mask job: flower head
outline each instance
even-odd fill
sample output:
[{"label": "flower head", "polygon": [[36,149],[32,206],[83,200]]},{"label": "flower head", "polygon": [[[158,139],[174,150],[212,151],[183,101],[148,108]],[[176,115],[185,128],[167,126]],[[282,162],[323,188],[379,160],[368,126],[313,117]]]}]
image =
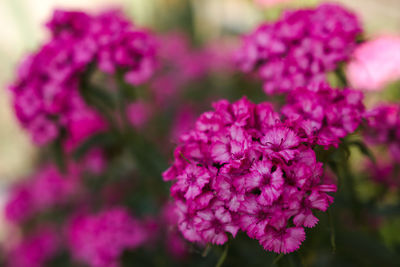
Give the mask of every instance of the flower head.
[{"label": "flower head", "polygon": [[262,24],[256,30],[244,37],[243,45],[237,53],[237,61],[241,69],[246,72],[257,71],[259,76],[264,81],[264,90],[267,94],[288,92],[298,87],[325,81],[326,73],[335,69],[339,63],[348,59],[356,44],[356,37],[361,31],[361,26],[356,16],[339,5],[333,4],[323,4],[315,9],[302,9],[285,12],[281,19],[276,22]]},{"label": "flower head", "polygon": [[[303,227],[312,227],[319,221],[311,212],[316,209],[325,211],[334,199],[326,193],[336,191],[336,186],[326,185],[320,180],[323,174],[322,163],[317,162],[313,149],[314,143],[303,137],[299,127],[295,127],[293,121],[281,121],[279,116],[268,103],[254,104],[244,98],[231,104],[224,99],[213,104],[214,110],[203,113],[197,121],[194,129],[181,136],[180,145],[176,148],[174,164],[163,174],[165,180],[172,180],[171,193],[175,200],[178,217],[178,227],[186,239],[192,242],[209,243],[221,245],[228,241],[229,236],[235,237],[239,229],[245,232],[251,237],[259,240],[265,249],[281,253],[287,253],[297,249],[305,238]],[[295,227],[290,226],[294,223]]]},{"label": "flower head", "polygon": [[115,266],[119,266],[118,261],[120,257],[125,249],[133,249],[141,245],[146,240],[146,234],[143,227],[137,220],[130,215],[128,211],[121,207],[105,210],[98,214],[90,215],[84,215],[78,216],[71,221],[67,230],[70,249],[74,258],[95,267]]},{"label": "flower head", "polygon": [[[51,33],[51,39],[36,52],[27,57],[20,65],[17,77],[11,87],[16,115],[23,127],[29,131],[34,142],[39,145],[46,145],[66,134],[69,143],[76,143],[96,132],[104,130],[107,126],[104,120],[97,111],[87,105],[81,93],[90,89],[85,86],[93,71],[98,71],[113,74],[121,73],[127,83],[138,85],[148,80],[156,68],[155,49],[155,42],[150,34],[133,26],[120,12],[113,11],[92,15],[81,12],[56,10],[47,25]],[[83,122],[86,127],[81,127]]]}]

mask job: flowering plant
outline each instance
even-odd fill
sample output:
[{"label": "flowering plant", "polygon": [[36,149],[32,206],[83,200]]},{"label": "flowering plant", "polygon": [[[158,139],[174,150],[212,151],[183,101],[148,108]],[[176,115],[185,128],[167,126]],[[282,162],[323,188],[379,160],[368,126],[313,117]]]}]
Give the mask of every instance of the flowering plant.
[{"label": "flowering plant", "polygon": [[46,25],[51,34],[47,41],[23,61],[11,86],[13,108],[17,119],[40,150],[38,170],[11,187],[4,212],[11,229],[2,247],[5,266],[77,266],[110,267],[139,265],[148,266],[236,266],[268,264],[286,266],[290,264],[317,266],[358,265],[374,265],[397,266],[399,240],[390,236],[398,213],[400,150],[400,109],[397,103],[383,103],[371,108],[367,99],[369,94],[349,86],[347,76],[355,58],[366,44],[361,23],[354,13],[339,5],[326,3],[316,7],[285,11],[277,21],[262,24],[249,34],[245,34],[240,45],[227,39],[194,45],[193,30],[158,33],[140,28],[119,11],[114,10],[91,14],[79,11],[56,10]]}]

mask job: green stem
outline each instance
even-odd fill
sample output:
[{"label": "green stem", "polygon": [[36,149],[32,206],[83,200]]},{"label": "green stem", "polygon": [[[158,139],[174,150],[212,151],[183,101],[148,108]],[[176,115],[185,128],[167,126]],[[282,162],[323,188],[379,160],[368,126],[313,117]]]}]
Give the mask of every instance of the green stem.
[{"label": "green stem", "polygon": [[330,240],[332,248],[332,253],[335,253],[336,251],[336,246],[335,231],[333,219],[332,212],[333,211],[329,210],[327,211],[329,222],[330,236]]},{"label": "green stem", "polygon": [[223,252],[216,265],[216,267],[221,267],[223,264],[227,256],[228,252],[229,245],[227,244],[226,243],[225,248]]},{"label": "green stem", "polygon": [[280,254],[276,257],[272,263],[272,266],[277,265],[277,264],[281,259],[284,255],[282,252],[281,254]]}]

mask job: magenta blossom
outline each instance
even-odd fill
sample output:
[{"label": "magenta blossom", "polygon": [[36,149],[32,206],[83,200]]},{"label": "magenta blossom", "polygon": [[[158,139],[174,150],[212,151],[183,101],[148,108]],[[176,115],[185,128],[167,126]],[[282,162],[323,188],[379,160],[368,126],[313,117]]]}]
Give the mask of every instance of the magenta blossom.
[{"label": "magenta blossom", "polygon": [[281,19],[276,22],[262,24],[256,30],[244,37],[243,44],[236,55],[238,64],[242,71],[247,72],[256,71],[264,83],[264,90],[266,94],[288,92],[300,86],[326,81],[326,73],[334,70],[338,67],[339,63],[348,60],[356,44],[356,38],[361,32],[361,26],[356,16],[339,5],[325,3],[314,9],[302,9],[285,12]]},{"label": "magenta blossom", "polygon": [[66,147],[70,147],[75,145],[92,134],[104,130],[107,125],[97,112],[85,102],[80,93],[89,89],[86,84],[94,71],[103,72],[109,74],[121,74],[127,83],[134,85],[142,84],[150,78],[156,66],[155,49],[155,42],[150,34],[133,26],[122,14],[116,11],[104,12],[97,15],[91,15],[80,12],[56,10],[47,25],[52,34],[50,40],[23,61],[18,70],[18,75],[11,88],[16,116],[24,128],[28,130],[37,145],[47,145],[62,136],[68,139]]},{"label": "magenta blossom", "polygon": [[397,104],[382,104],[366,112],[365,115],[367,122],[365,129],[364,134],[368,142],[377,145],[387,145],[390,151],[393,158],[398,162],[400,161],[400,106]]},{"label": "magenta blossom", "polygon": [[66,203],[79,192],[79,176],[78,169],[74,166],[70,167],[67,174],[60,173],[56,166],[50,165],[46,165],[30,178],[23,181],[14,188],[12,189],[7,203],[5,209],[6,218],[12,222],[20,222],[29,218],[33,215]]},{"label": "magenta blossom", "polygon": [[13,247],[11,249],[8,255],[8,267],[27,267],[25,266],[39,267],[46,266],[46,263],[54,257],[56,256],[59,251],[60,247],[60,242],[59,237],[55,231],[51,228],[47,227],[39,230],[22,240]]},{"label": "magenta blossom", "polygon": [[299,127],[303,137],[307,138],[309,142],[327,147],[332,146],[337,146],[342,138],[355,131],[360,124],[363,117],[364,107],[362,102],[363,96],[361,92],[349,89],[340,90],[331,88],[327,85],[322,84],[318,86],[300,87],[292,91],[288,95],[287,102],[282,109],[282,113],[291,121],[295,127]]},{"label": "magenta blossom", "polygon": [[87,264],[94,267],[115,267],[119,266],[119,258],[126,249],[134,249],[143,244],[146,238],[146,233],[142,225],[134,218],[130,215],[128,211],[121,207],[111,209],[102,211],[101,213],[93,215],[84,215],[78,216],[71,221],[67,230],[69,243],[71,252],[74,258]]},{"label": "magenta blossom", "polygon": [[334,199],[326,193],[336,191],[336,186],[323,183],[322,163],[317,162],[313,148],[315,141],[304,137],[304,131],[292,121],[281,121],[279,116],[268,103],[254,104],[244,98],[231,104],[224,99],[213,104],[214,110],[203,113],[197,121],[194,129],[185,134],[181,135],[180,142],[174,153],[175,159],[174,164],[162,174],[166,181],[172,180],[171,194],[175,200],[179,229],[187,240],[201,243],[224,244],[230,236],[235,237],[238,230],[242,230],[252,238],[257,239],[265,249],[281,253],[287,253],[298,249],[305,236],[303,227],[313,227],[319,221],[313,214],[313,210],[326,210]]}]

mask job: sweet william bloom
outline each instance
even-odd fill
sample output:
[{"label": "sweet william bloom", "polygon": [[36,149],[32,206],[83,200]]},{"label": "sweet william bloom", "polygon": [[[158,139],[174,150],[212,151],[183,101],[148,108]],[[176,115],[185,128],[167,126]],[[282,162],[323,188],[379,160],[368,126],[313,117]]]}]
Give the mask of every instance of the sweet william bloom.
[{"label": "sweet william bloom", "polygon": [[283,173],[279,166],[275,166],[271,161],[264,159],[265,160],[255,162],[251,167],[249,173],[245,177],[244,184],[247,190],[249,191],[257,187],[261,192],[258,198],[258,202],[263,205],[269,206],[276,200],[278,199],[282,192],[282,187],[284,183]]},{"label": "sweet william bloom", "polygon": [[39,267],[46,266],[46,263],[54,257],[56,256],[59,251],[60,247],[60,241],[58,236],[54,229],[47,227],[37,230],[32,234],[28,236],[23,239],[13,247],[11,249],[8,253],[7,258],[8,259],[7,266],[10,267],[27,267],[25,266]]},{"label": "sweet william bloom", "polygon": [[[297,249],[305,238],[304,227],[314,227],[318,220],[313,213],[314,209],[325,211],[334,199],[327,193],[336,191],[336,186],[324,183],[322,163],[317,162],[313,148],[320,137],[306,138],[301,121],[293,120],[282,121],[269,103],[255,104],[244,98],[233,103],[221,100],[213,104],[214,110],[203,113],[196,122],[194,129],[181,136],[179,144],[174,153],[174,163],[163,175],[165,181],[172,181],[171,194],[176,204],[179,229],[187,240],[201,243],[224,244],[230,236],[235,237],[238,231],[242,230],[250,237],[258,240],[265,249],[279,253],[288,253]],[[350,97],[349,103],[359,103]]]},{"label": "sweet william bloom", "polygon": [[400,180],[397,174],[396,169],[396,162],[390,161],[384,162],[386,161],[380,161],[376,164],[368,163],[365,168],[365,170],[369,175],[372,181],[390,188],[396,189],[400,188]]},{"label": "sweet william bloom", "polygon": [[153,73],[156,66],[155,47],[155,42],[150,34],[133,26],[120,12],[114,11],[104,12],[96,15],[92,15],[81,12],[56,10],[47,25],[52,37],[36,52],[28,56],[21,64],[18,69],[16,78],[11,87],[15,112],[17,117],[21,124],[30,134],[34,143],[41,146],[51,143],[61,136],[66,137],[67,147],[73,146],[89,136],[107,128],[103,118],[93,108],[88,106],[80,94],[82,90],[88,90],[85,85],[86,81],[93,71],[102,72],[115,75],[118,71],[123,76],[126,82],[136,86],[147,81]]},{"label": "sweet william bloom", "polygon": [[382,104],[372,109],[365,112],[365,116],[367,123],[364,133],[367,141],[372,144],[381,145],[387,145],[391,154],[395,161],[400,161],[400,132],[399,128],[400,124],[400,106],[397,104],[386,103],[388,104]]},{"label": "sweet william bloom", "polygon": [[350,83],[354,88],[373,91],[376,90],[381,90],[390,82],[400,79],[400,36],[382,36],[359,45],[352,54],[351,60],[348,64],[346,70],[347,77]]},{"label": "sweet william bloom", "polygon": [[205,185],[208,184],[212,175],[206,168],[196,165],[188,165],[185,170],[184,174],[182,176],[178,176],[178,182],[174,186],[173,190],[178,190],[182,192],[186,192],[184,196],[187,199],[193,199],[201,193]]},{"label": "sweet william bloom", "polygon": [[316,86],[300,87],[290,92],[287,98],[287,102],[282,109],[282,113],[286,116],[288,120],[293,122],[294,127],[298,127],[302,136],[308,139],[310,143],[322,145],[326,147],[333,146],[337,146],[342,138],[355,131],[362,121],[364,111],[364,107],[362,102],[363,96],[361,92],[349,89],[335,89],[325,84],[321,84]]},{"label": "sweet william bloom", "polygon": [[263,148],[272,158],[282,159],[286,161],[293,159],[297,152],[296,148],[300,145],[300,139],[292,129],[285,127],[273,127],[266,132],[265,136],[261,138],[261,143],[264,147]]},{"label": "sweet william bloom", "polygon": [[76,260],[81,261],[94,267],[115,267],[119,266],[119,258],[126,249],[134,249],[143,244],[146,238],[146,234],[144,229],[138,221],[130,215],[128,211],[121,207],[117,207],[103,211],[94,215],[81,215],[73,218],[67,228],[68,240],[72,255]]},{"label": "sweet william bloom", "polygon": [[69,168],[68,173],[64,174],[60,173],[56,166],[50,164],[44,166],[35,174],[23,181],[12,189],[7,203],[5,209],[6,218],[10,221],[15,223],[22,222],[28,219],[36,213],[42,212],[48,209],[54,208],[60,205],[68,203],[72,196],[78,193],[79,189],[78,174],[78,169],[74,167]]},{"label": "sweet william bloom", "polygon": [[279,229],[271,228],[273,227],[268,227],[265,231],[264,237],[260,240],[260,244],[264,247],[264,249],[278,253],[284,253],[284,254],[292,252],[298,249],[298,248],[305,238],[305,232],[303,228],[295,227]]},{"label": "sweet william bloom", "polygon": [[194,219],[194,223],[204,241],[209,242],[213,244],[221,245],[228,241],[228,235],[225,233],[228,232],[234,237],[235,237],[239,229],[238,225],[234,223],[233,219],[230,213],[224,206],[223,202],[213,202],[210,209],[199,211]]},{"label": "sweet william bloom", "polygon": [[256,72],[264,84],[264,91],[268,94],[288,92],[300,86],[305,86],[309,84],[316,84],[326,81],[326,73],[335,70],[341,62],[348,60],[356,44],[356,36],[361,33],[361,26],[356,16],[339,5],[325,3],[314,9],[303,9],[287,11],[279,20],[273,23],[264,23],[243,38],[243,43],[236,55],[237,62],[240,69],[245,72]]}]

